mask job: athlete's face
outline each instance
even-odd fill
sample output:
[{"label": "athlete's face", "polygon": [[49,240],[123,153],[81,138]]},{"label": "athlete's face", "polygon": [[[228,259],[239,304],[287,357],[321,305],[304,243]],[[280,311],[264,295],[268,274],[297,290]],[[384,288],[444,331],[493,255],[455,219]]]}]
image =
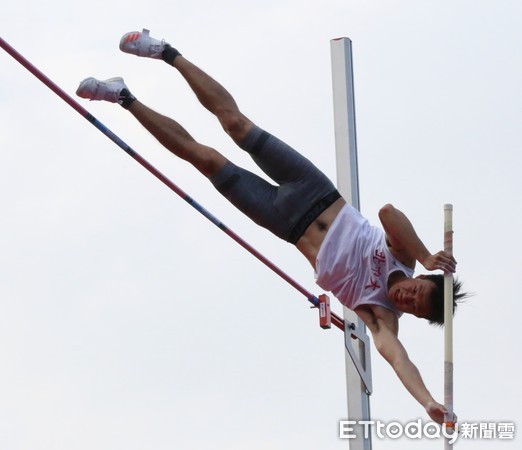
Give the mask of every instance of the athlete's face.
[{"label": "athlete's face", "polygon": [[412,314],[421,318],[425,318],[429,315],[431,308],[430,296],[435,286],[433,282],[423,278],[423,275],[416,278],[406,278],[395,283],[389,290],[388,295],[389,299],[393,302],[398,310],[404,313]]}]

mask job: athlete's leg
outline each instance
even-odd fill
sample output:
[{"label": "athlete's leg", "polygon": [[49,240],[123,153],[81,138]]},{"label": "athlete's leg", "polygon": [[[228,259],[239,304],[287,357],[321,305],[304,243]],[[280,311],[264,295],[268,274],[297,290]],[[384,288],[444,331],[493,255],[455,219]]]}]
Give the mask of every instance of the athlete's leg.
[{"label": "athlete's leg", "polygon": [[163,40],[156,39],[150,36],[149,30],[144,29],[140,32],[134,30],[122,36],[119,46],[121,51],[138,56],[162,60],[176,68],[186,80],[203,106],[216,115],[225,130],[237,144],[242,141],[253,124],[239,111],[236,103],[232,97],[221,85],[192,63],[183,57],[178,51]]},{"label": "athlete's leg", "polygon": [[288,231],[288,225],[286,220],[274,206],[277,204],[280,188],[271,184],[254,174],[235,165],[214,149],[196,142],[188,132],[178,123],[174,120],[156,112],[137,100],[133,100],[127,109],[155,138],[174,154],[190,163],[211,181],[218,191],[222,193],[232,204],[256,223],[261,226],[268,229],[281,238],[286,239]]},{"label": "athlete's leg", "polygon": [[80,97],[92,100],[101,100],[118,103],[126,109],[155,137],[169,150],[177,156],[189,162],[211,181],[218,190],[235,206],[258,224],[268,229],[278,236],[285,238],[285,222],[273,207],[278,194],[278,187],[272,185],[258,176],[235,165],[214,149],[196,142],[188,132],[176,121],[154,111],[135,98],[126,86],[121,78],[114,78],[104,81],[91,78],[83,80],[76,92]]},{"label": "athlete's leg", "polygon": [[135,99],[127,109],[156,139],[175,155],[189,162],[212,182],[216,189],[220,192],[237,208],[259,225],[270,230],[279,237],[285,238],[287,233],[285,222],[281,216],[273,207],[277,201],[279,189],[256,175],[235,165],[214,149],[196,142],[184,128],[174,120],[158,113],[149,108]]},{"label": "athlete's leg", "polygon": [[203,106],[217,117],[223,128],[238,145],[242,142],[254,124],[240,111],[236,102],[229,92],[219,83],[194,64],[184,57],[179,54],[170,64],[177,69],[187,82]]},{"label": "athlete's leg", "polygon": [[178,122],[151,109],[142,103],[133,96],[125,84],[122,78],[113,78],[106,80],[100,80],[90,77],[81,82],[76,92],[78,96],[92,100],[100,100],[118,103],[130,112],[160,143],[177,156],[187,161],[207,177],[211,177],[221,170],[227,161],[225,157],[212,148],[198,143]]},{"label": "athlete's leg", "polygon": [[177,69],[186,80],[196,95],[202,105],[217,117],[224,129],[241,148],[250,153],[257,165],[273,180],[280,185],[300,179],[308,175],[311,169],[316,170],[312,163],[286,144],[275,137],[257,128],[240,110],[232,95],[219,83],[194,64],[181,55],[177,55],[170,64]]},{"label": "athlete's leg", "polygon": [[199,143],[177,122],[170,118],[156,112],[136,99],[127,109],[162,145],[174,154],[193,165],[198,170],[207,177],[211,177],[221,170],[225,164],[227,160],[224,156],[214,149]]}]

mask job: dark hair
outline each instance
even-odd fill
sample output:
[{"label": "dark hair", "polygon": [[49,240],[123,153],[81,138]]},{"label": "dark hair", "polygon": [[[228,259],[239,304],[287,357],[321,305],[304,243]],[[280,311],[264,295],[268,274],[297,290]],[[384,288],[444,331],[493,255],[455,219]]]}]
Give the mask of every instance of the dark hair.
[{"label": "dark hair", "polygon": [[[431,311],[427,319],[431,325],[442,326],[444,325],[444,276],[441,274],[424,275],[424,279],[428,280],[434,283],[435,287],[430,296],[431,307]],[[462,283],[455,278],[453,282],[453,314],[454,314],[457,306],[460,301],[468,297],[468,293],[460,291],[462,287]]]}]

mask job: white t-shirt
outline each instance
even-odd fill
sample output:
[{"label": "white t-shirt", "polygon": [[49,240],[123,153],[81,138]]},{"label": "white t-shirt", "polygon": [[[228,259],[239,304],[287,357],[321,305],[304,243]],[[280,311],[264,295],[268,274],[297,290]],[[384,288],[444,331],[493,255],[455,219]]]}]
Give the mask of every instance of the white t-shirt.
[{"label": "white t-shirt", "polygon": [[401,271],[409,277],[413,276],[414,270],[404,265],[390,253],[383,230],[373,226],[353,207],[346,204],[335,219],[327,233],[318,253],[316,264],[316,283],[323,289],[332,292],[341,303],[353,311],[359,305],[370,304],[382,306],[395,312],[399,318],[401,314],[387,296],[387,281],[392,272]]}]

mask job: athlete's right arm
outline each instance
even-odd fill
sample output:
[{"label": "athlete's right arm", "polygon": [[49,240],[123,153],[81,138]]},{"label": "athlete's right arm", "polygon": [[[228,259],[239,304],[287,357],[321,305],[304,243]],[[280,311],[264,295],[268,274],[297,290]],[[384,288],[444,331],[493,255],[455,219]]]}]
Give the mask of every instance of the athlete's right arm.
[{"label": "athlete's right arm", "polygon": [[419,261],[427,270],[434,270],[439,269],[451,272],[455,272],[455,268],[456,262],[453,256],[441,251],[435,254],[431,254],[418,236],[412,224],[405,214],[390,204],[386,204],[379,212],[379,217],[386,233],[387,240],[390,246],[390,250],[398,260],[407,266],[413,268],[415,267],[415,261]]}]

